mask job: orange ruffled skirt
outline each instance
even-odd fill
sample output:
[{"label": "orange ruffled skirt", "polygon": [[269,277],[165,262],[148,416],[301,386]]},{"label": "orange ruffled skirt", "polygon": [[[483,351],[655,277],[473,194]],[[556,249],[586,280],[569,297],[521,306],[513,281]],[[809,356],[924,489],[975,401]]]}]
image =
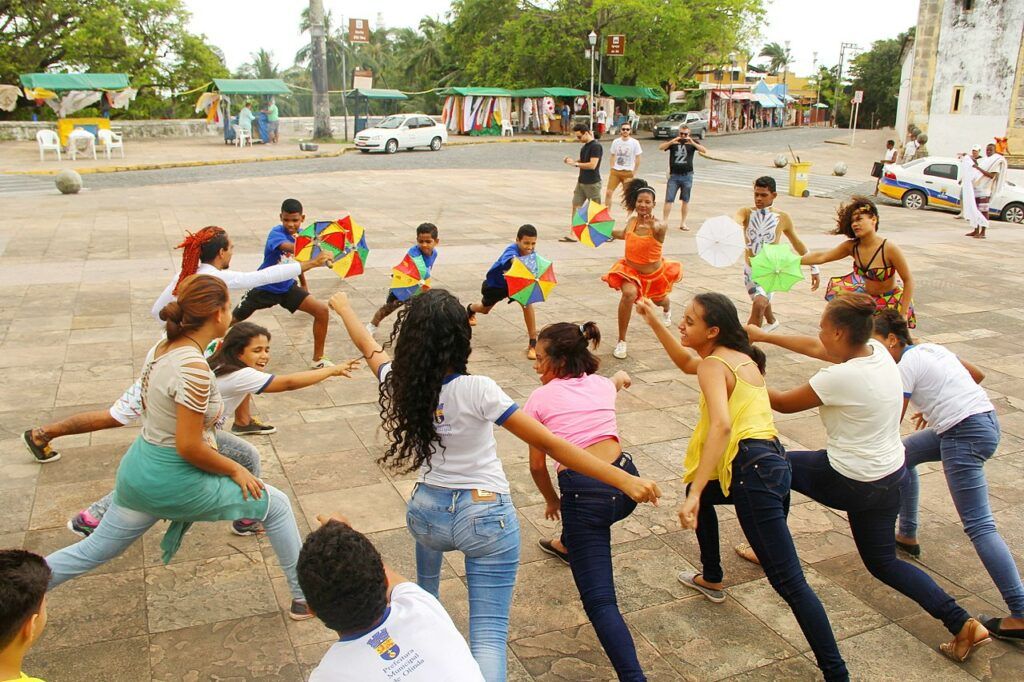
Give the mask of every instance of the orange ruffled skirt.
[{"label": "orange ruffled skirt", "polygon": [[624,282],[630,282],[636,286],[641,297],[649,298],[655,301],[661,301],[670,294],[675,284],[683,279],[682,264],[678,261],[663,259],[661,267],[653,273],[644,274],[629,266],[624,259],[619,259],[602,279],[613,289],[620,290]]}]

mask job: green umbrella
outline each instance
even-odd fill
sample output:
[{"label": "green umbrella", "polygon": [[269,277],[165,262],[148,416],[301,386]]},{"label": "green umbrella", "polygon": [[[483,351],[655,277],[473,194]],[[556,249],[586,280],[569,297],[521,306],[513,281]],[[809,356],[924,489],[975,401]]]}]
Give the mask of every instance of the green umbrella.
[{"label": "green umbrella", "polygon": [[779,291],[788,291],[798,282],[804,279],[800,263],[800,257],[790,249],[789,245],[769,244],[763,246],[757,255],[752,258],[750,262],[752,280],[761,286],[768,293]]}]

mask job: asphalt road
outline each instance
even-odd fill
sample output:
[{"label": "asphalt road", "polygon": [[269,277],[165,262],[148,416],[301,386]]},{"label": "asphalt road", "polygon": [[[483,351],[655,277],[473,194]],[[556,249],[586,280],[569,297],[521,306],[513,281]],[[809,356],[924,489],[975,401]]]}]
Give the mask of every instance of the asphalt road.
[{"label": "asphalt road", "polygon": [[[484,144],[450,145],[437,152],[425,150],[403,151],[393,155],[349,153],[340,157],[124,172],[89,175],[84,178],[85,186],[93,189],[126,188],[162,184],[174,184],[245,178],[260,175],[268,176],[365,170],[456,169],[563,170],[573,172],[562,164],[562,158],[578,154],[578,145],[574,143],[556,144],[544,143]],[[707,140],[709,150],[721,150],[736,158],[742,158],[742,151],[785,151],[787,144],[803,148],[824,144],[824,140],[835,136],[833,129],[797,128],[788,130],[717,137]],[[659,141],[652,140],[647,132],[640,140],[648,159],[656,158]],[[656,166],[645,165],[645,175],[653,169],[662,174],[667,163],[660,159]],[[715,166],[717,162],[701,159],[697,163],[696,174],[700,174],[702,165]]]}]

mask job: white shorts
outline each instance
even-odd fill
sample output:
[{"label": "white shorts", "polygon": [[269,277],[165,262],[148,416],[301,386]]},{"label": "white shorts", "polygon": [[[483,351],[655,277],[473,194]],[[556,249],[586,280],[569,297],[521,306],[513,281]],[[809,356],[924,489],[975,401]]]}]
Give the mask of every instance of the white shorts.
[{"label": "white shorts", "polygon": [[121,396],[110,408],[109,412],[112,417],[121,424],[126,426],[139,420],[142,412],[141,390],[141,379],[137,379]]},{"label": "white shorts", "polygon": [[770,303],[774,295],[766,292],[763,287],[752,280],[752,271],[749,265],[744,266],[744,283],[748,294],[752,301],[759,296],[766,298]]}]

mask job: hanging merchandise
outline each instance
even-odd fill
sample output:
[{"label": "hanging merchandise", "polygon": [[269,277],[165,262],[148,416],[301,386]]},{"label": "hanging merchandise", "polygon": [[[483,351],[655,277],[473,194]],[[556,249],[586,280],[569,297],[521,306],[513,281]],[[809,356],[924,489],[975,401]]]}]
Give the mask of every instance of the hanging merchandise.
[{"label": "hanging merchandise", "polygon": [[128,87],[120,91],[106,93],[108,102],[112,108],[121,109],[127,109],[130,102],[134,100],[137,94],[137,89]]},{"label": "hanging merchandise", "polygon": [[0,85],[0,110],[9,111],[14,111],[18,99],[21,93],[20,89],[16,86],[10,85]]},{"label": "hanging merchandise", "polygon": [[[61,99],[55,110],[60,118],[64,118],[75,112],[87,107],[95,103],[101,99],[103,93],[99,91],[73,90],[66,93]],[[49,99],[47,102],[52,107],[54,106]]]}]

